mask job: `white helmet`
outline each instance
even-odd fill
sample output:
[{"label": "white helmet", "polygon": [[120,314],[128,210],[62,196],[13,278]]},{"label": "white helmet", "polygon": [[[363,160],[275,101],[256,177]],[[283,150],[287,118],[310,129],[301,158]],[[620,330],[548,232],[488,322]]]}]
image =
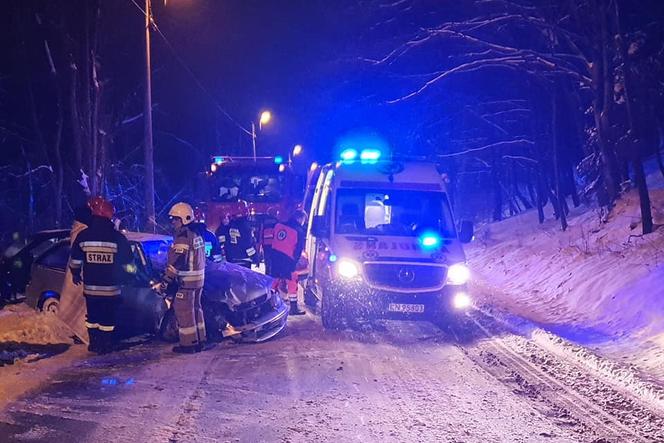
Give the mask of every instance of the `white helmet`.
[{"label": "white helmet", "polygon": [[189,204],[182,202],[174,204],[170,210],[168,215],[172,217],[179,217],[182,221],[183,225],[187,225],[194,221],[194,212],[192,208]]}]

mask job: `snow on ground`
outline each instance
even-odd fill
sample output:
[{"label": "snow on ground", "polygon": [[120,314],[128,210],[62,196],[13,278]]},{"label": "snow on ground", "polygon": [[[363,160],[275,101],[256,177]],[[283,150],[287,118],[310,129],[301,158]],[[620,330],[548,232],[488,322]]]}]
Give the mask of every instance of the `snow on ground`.
[{"label": "snow on ground", "polygon": [[38,344],[46,344],[71,343],[71,333],[64,324],[60,322],[54,317],[50,315],[38,312],[22,303],[21,304],[9,305],[0,310],[0,343],[11,342]]},{"label": "snow on ground", "polygon": [[[476,240],[467,250],[469,261],[477,280],[491,298],[490,302],[515,314],[524,317],[569,340],[593,348],[599,353],[634,365],[656,379],[664,380],[664,226],[660,226],[653,235],[641,236],[639,200],[636,191],[630,191],[617,203],[607,223],[601,223],[599,212],[586,208],[574,209],[570,215],[568,231],[561,232],[559,222],[549,217],[543,225],[538,225],[536,212],[531,212],[480,228],[476,235]],[[664,225],[664,184],[657,172],[650,175],[652,206],[655,224]]]},{"label": "snow on ground", "polygon": [[83,346],[71,347],[72,342],[71,331],[53,316],[37,312],[24,304],[6,305],[0,312],[0,381],[0,408],[24,393],[39,386],[49,375],[54,373],[65,364],[83,355],[85,351]]}]

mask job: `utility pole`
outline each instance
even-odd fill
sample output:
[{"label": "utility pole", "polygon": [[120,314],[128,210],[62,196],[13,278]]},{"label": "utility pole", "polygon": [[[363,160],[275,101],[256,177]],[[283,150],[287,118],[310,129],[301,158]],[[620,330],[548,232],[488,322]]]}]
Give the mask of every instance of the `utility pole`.
[{"label": "utility pole", "polygon": [[254,161],[256,161],[257,154],[256,145],[256,136],[257,138],[255,124],[252,120],[251,126],[252,130],[251,136],[252,136],[253,156]]},{"label": "utility pole", "polygon": [[151,85],[151,53],[150,30],[152,19],[151,0],[145,0],[145,52],[146,78],[144,118],[144,152],[145,174],[145,195],[146,217],[146,230],[155,232],[156,228],[155,203],[154,166],[154,154],[152,124],[152,108]]}]

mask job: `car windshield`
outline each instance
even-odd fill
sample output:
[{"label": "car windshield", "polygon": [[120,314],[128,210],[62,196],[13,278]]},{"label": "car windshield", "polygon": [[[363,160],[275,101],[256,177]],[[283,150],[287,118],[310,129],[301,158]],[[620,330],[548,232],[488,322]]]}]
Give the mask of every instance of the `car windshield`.
[{"label": "car windshield", "polygon": [[392,191],[360,189],[341,189],[337,192],[336,209],[336,232],[342,234],[385,235],[402,236],[416,236],[426,230],[434,230],[446,237],[452,237],[456,235],[446,193],[397,190]]},{"label": "car windshield", "polygon": [[258,171],[256,172],[246,172],[234,174],[230,174],[220,173],[211,180],[211,196],[213,201],[220,202],[235,202],[241,199],[250,202],[277,202],[281,200],[285,193],[286,182],[284,174]]}]

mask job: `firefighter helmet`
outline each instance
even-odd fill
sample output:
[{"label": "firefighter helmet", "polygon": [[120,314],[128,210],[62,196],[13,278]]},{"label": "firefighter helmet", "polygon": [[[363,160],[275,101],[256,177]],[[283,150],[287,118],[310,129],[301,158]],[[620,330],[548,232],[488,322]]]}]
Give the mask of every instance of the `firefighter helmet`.
[{"label": "firefighter helmet", "polygon": [[184,225],[187,225],[194,221],[194,212],[192,208],[189,204],[182,202],[174,204],[170,210],[168,215],[172,217],[179,217]]},{"label": "firefighter helmet", "polygon": [[100,196],[91,197],[88,201],[88,206],[90,209],[93,216],[97,216],[106,218],[111,219],[115,213],[115,209],[112,203]]}]

